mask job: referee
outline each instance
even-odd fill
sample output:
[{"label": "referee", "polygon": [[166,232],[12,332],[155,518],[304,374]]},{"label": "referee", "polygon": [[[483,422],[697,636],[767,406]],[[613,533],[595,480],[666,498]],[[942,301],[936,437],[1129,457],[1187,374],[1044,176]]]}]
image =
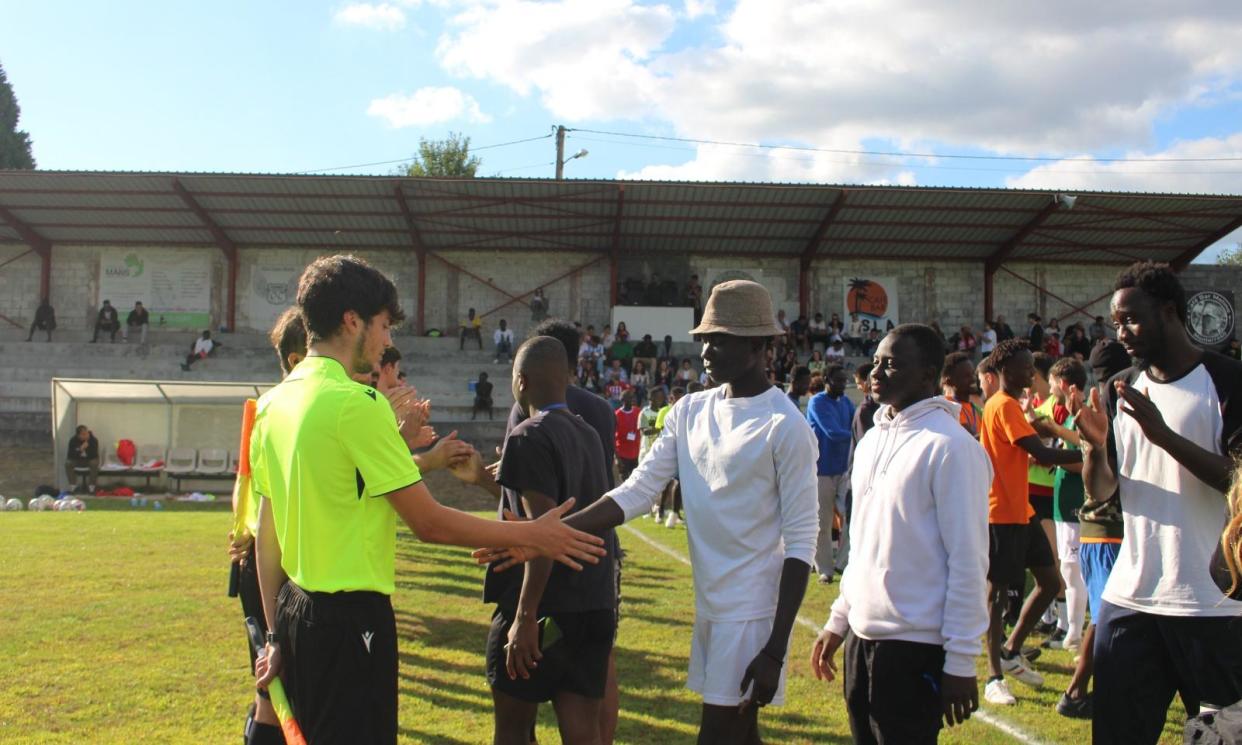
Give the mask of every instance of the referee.
[{"label": "referee", "polygon": [[398,658],[395,622],[390,597],[394,590],[396,518],[400,517],[422,541],[470,546],[531,546],[542,555],[579,569],[578,561],[596,562],[604,552],[601,539],[564,527],[559,518],[573,506],[570,501],[533,522],[505,523],[480,519],[439,505],[423,484],[388,402],[372,388],[352,382],[349,375],[374,371],[385,348],[391,345],[390,327],[404,319],[393,282],[360,258],[340,255],[315,259],[298,281],[297,304],[309,334],[307,356],[282,383],[260,398],[251,441],[252,482],[262,499],[255,553],[264,611],[270,629],[266,653],[258,665],[260,687],[282,675],[294,713],[308,740],[316,745],[335,743],[391,744],[397,741]]}]

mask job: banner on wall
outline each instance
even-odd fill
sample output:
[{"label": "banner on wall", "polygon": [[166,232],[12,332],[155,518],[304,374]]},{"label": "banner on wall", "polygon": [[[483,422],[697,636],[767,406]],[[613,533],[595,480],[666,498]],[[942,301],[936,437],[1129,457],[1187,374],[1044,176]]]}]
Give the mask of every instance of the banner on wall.
[{"label": "banner on wall", "polygon": [[99,300],[108,299],[117,310],[122,323],[135,302],[141,301],[148,310],[152,327],[192,328],[207,328],[210,324],[211,284],[211,259],[207,252],[188,252],[154,248],[104,249],[100,256]]},{"label": "banner on wall", "polygon": [[1221,290],[1203,290],[1190,293],[1187,302],[1187,329],[1192,340],[1204,348],[1218,350],[1224,347],[1233,338],[1235,330],[1235,310],[1233,292]]},{"label": "banner on wall", "polygon": [[867,275],[845,277],[844,284],[844,311],[842,318],[848,327],[850,319],[856,315],[863,323],[864,333],[868,333],[873,328],[878,328],[882,334],[894,328],[899,322],[898,281],[892,277],[878,277]]},{"label": "banner on wall", "polygon": [[246,294],[249,325],[257,330],[271,328],[281,313],[295,301],[297,284],[307,262],[299,256],[282,256],[278,254],[259,254],[252,269],[250,286]]}]

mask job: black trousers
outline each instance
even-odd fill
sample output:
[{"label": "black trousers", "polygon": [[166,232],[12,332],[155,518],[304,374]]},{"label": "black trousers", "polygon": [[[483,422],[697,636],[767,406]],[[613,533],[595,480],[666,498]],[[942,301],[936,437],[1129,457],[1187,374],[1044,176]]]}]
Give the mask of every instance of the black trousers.
[{"label": "black trousers", "polygon": [[308,742],[318,745],[393,745],[397,742],[398,660],[395,619],[389,596],[373,592],[316,593],[303,591],[290,580],[278,594],[276,628],[281,644],[286,689],[294,714]]},{"label": "black trousers", "polygon": [[851,632],[846,635],[844,657],[844,689],[850,727],[855,742],[859,745],[919,745],[936,743],[942,724],[943,709],[939,692],[945,655],[943,647],[930,644],[898,640],[872,641],[859,638]]},{"label": "black trousers", "polygon": [[1218,709],[1242,700],[1242,617],[1179,617],[1155,615],[1126,609],[1104,601],[1096,625],[1094,653],[1093,742],[1097,745],[1142,745],[1159,741],[1174,693],[1179,693],[1188,715],[1195,716],[1203,705]]}]

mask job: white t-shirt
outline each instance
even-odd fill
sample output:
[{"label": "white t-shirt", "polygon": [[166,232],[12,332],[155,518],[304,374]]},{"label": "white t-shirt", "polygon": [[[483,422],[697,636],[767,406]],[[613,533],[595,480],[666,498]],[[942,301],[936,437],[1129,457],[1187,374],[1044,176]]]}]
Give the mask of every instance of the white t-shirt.
[{"label": "white t-shirt", "polygon": [[[1234,616],[1242,614],[1242,602],[1225,599],[1209,573],[1210,560],[1219,543],[1228,516],[1225,495],[1196,477],[1163,449],[1151,443],[1134,420],[1117,407],[1110,432],[1110,445],[1115,445],[1125,533],[1120,551],[1102,597],[1112,604],[1133,610],[1168,616]],[[1139,372],[1132,386],[1148,395],[1172,430],[1207,450],[1223,455],[1242,443],[1242,363],[1214,353],[1205,353],[1204,362],[1176,381],[1160,383]]]},{"label": "white t-shirt", "polygon": [[500,330],[499,328],[494,331],[494,345],[500,345],[503,340],[512,346],[513,341],[513,333],[511,329]]},{"label": "white t-shirt", "polygon": [[772,618],[777,604],[781,571],[786,557],[812,563],[818,531],[818,505],[816,471],[817,443],[806,420],[784,392],[775,386],[755,397],[726,399],[724,387],[687,395],[670,409],[661,435],[629,479],[608,494],[623,509],[627,520],[649,512],[670,479],[679,478],[687,525],[698,616],[709,621],[745,621]]},{"label": "white t-shirt", "polygon": [[980,350],[982,354],[990,354],[994,349],[997,343],[997,332],[993,329],[986,329],[981,333]]},{"label": "white t-shirt", "polygon": [[203,355],[210,354],[211,350],[213,349],[214,343],[211,339],[199,338],[195,343],[193,351],[195,355]]},{"label": "white t-shirt", "polygon": [[826,362],[835,363],[843,362],[845,358],[845,353],[844,348],[837,349],[830,346],[824,352],[824,358]]}]

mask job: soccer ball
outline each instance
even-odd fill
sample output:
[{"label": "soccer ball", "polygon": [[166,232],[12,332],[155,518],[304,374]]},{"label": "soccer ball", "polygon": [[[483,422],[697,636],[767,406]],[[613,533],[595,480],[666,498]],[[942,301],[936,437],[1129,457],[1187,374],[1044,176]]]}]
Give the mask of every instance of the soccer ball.
[{"label": "soccer ball", "polygon": [[5,511],[19,511],[23,510],[23,505],[21,501],[15,498],[11,498],[4,501],[4,505],[3,507]]},{"label": "soccer ball", "polygon": [[55,499],[49,495],[41,495],[37,498],[40,504],[40,511],[50,511],[54,509]]},{"label": "soccer ball", "polygon": [[80,512],[85,511],[86,507],[85,502],[78,498],[75,498],[68,500],[67,510]]},{"label": "soccer ball", "polygon": [[29,511],[44,511],[45,507],[40,497],[36,497],[29,500],[27,507]]}]

